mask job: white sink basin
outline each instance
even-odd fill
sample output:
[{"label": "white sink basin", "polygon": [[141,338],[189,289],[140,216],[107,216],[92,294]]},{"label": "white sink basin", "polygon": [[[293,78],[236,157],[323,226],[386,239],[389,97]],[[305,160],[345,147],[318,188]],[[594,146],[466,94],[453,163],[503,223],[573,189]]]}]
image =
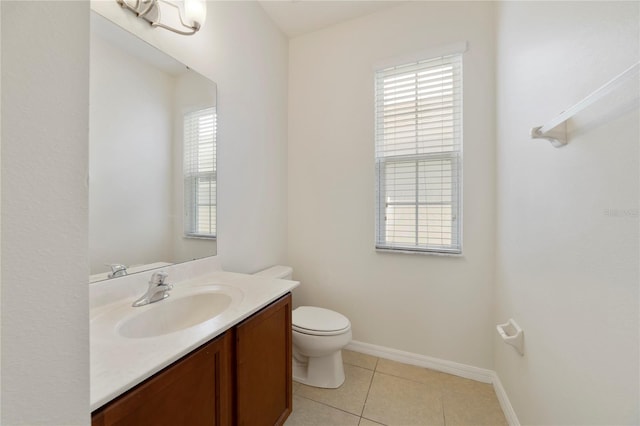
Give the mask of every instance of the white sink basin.
[{"label": "white sink basin", "polygon": [[232,299],[229,295],[215,292],[204,292],[206,293],[193,294],[182,297],[170,298],[154,303],[152,308],[130,317],[120,323],[117,329],[118,334],[127,338],[140,338],[153,337],[182,330],[193,326],[218,316],[230,306]]},{"label": "white sink basin", "polygon": [[183,288],[174,288],[170,293],[170,297],[154,303],[139,307],[132,307],[130,300],[123,301],[94,318],[91,322],[92,332],[105,338],[111,336],[128,339],[140,339],[158,337],[195,327],[208,321],[213,320],[237,306],[243,298],[243,292],[237,288],[221,285],[212,285]]}]

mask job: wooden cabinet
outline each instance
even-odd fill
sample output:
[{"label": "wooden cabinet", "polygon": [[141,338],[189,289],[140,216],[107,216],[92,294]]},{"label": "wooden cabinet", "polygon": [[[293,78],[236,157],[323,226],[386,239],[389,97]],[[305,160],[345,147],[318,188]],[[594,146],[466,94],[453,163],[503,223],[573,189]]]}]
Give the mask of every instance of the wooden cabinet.
[{"label": "wooden cabinet", "polygon": [[106,426],[115,425],[126,426],[165,425],[169,426],[230,425],[282,425],[291,412],[292,407],[291,330],[291,295],[288,294],[221,335],[192,352],[124,394],[92,413],[92,426]]},{"label": "wooden cabinet", "polygon": [[292,411],[292,353],[291,296],[289,295],[266,308],[237,326],[235,332],[236,356],[235,360],[236,372],[236,416],[237,424],[243,426],[282,425]]},{"label": "wooden cabinet", "polygon": [[230,348],[233,340],[229,332],[202,346],[110,403],[93,413],[92,426],[113,425],[172,425],[229,425],[232,406],[231,393],[231,369]]}]

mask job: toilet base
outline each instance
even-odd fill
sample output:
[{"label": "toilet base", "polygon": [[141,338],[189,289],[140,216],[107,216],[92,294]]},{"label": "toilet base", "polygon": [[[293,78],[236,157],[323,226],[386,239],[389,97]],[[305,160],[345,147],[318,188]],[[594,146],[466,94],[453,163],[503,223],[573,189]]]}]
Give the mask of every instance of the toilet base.
[{"label": "toilet base", "polygon": [[321,357],[308,357],[298,354],[294,346],[293,369],[293,380],[297,382],[310,386],[324,388],[338,388],[343,384],[345,379],[344,370],[341,353],[341,349],[329,355]]}]

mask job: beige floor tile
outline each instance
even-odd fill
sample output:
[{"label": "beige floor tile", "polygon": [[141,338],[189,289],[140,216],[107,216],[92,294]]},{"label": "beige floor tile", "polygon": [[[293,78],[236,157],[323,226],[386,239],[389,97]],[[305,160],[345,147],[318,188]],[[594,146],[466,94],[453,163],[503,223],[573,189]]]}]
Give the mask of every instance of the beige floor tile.
[{"label": "beige floor tile", "polygon": [[442,374],[442,386],[443,394],[449,394],[454,393],[458,394],[471,395],[478,397],[493,399],[497,398],[492,384],[479,382],[474,380],[463,378],[457,376],[446,374]]},{"label": "beige floor tile", "polygon": [[334,389],[327,389],[312,387],[301,384],[296,391],[296,395],[310,399],[354,414],[359,416],[361,415],[373,375],[373,371],[345,363],[345,382],[340,388]]},{"label": "beige floor tile", "polygon": [[365,418],[361,418],[360,421],[359,426],[381,426],[379,425],[385,426],[380,423],[375,422],[367,419]]},{"label": "beige floor tile", "polygon": [[507,422],[496,397],[488,398],[483,394],[468,392],[469,393],[448,392],[443,395],[443,401],[445,424],[448,426],[478,426],[482,425],[493,426],[507,426]]},{"label": "beige floor tile", "polygon": [[430,385],[375,372],[363,414],[368,419],[391,426],[398,425],[444,425],[441,394],[439,390]]},{"label": "beige floor tile", "polygon": [[385,426],[381,423],[375,422],[371,420],[361,417],[358,426],[381,426],[379,425]]},{"label": "beige floor tile", "polygon": [[310,426],[326,426],[330,425],[341,426],[357,426],[359,422],[359,417],[314,401],[309,400],[298,396],[293,396],[293,411],[285,423],[286,426],[295,426],[299,425]]},{"label": "beige floor tile", "polygon": [[353,365],[357,366],[371,370],[375,370],[378,358],[373,356],[357,352],[346,350],[342,350],[342,357],[344,363]]},{"label": "beige floor tile", "polygon": [[292,393],[295,394],[297,390],[300,385],[298,382],[293,381],[292,388]]},{"label": "beige floor tile", "polygon": [[448,375],[432,370],[402,363],[380,358],[376,367],[376,372],[394,376],[422,383],[431,385],[435,388],[440,389],[441,383],[444,377]]}]

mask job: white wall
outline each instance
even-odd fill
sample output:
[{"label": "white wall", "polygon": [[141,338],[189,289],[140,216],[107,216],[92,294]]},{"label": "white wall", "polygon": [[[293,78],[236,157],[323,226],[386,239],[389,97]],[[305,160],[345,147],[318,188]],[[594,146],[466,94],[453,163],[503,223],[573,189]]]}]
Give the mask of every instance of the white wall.
[{"label": "white wall", "polygon": [[[351,319],[354,340],[482,367],[492,367],[492,310],[494,255],[495,146],[494,141],[494,8],[491,2],[413,2],[292,39],[290,43],[289,82],[289,202],[288,257],[296,278],[303,282],[294,295],[295,304],[312,304],[337,310]],[[469,50],[464,56],[464,256],[460,258],[380,253],[374,251],[374,142],[373,65],[381,61],[462,41],[469,41]]]},{"label": "white wall", "polygon": [[3,2],[2,9],[2,223],[1,256],[2,260],[2,425],[73,425],[89,423],[89,334],[87,277],[88,273],[88,191],[86,182],[88,159],[89,42],[89,4],[82,2]]},{"label": "white wall", "polygon": [[126,12],[114,1],[94,1],[90,2],[92,9],[134,33],[217,83],[218,119],[218,248],[224,270],[252,272],[272,264],[284,262],[286,258],[287,188],[286,146],[287,142],[287,39],[274,25],[256,2],[208,2],[207,20],[202,30],[193,36],[185,37],[160,29],[152,29],[148,24]]},{"label": "white wall", "polygon": [[210,22],[215,31],[213,39],[213,55],[209,60],[213,78],[218,84],[218,225],[218,253],[222,258],[223,269],[250,273],[286,260],[287,228],[287,122],[288,40],[274,25],[256,2],[210,2],[212,13]]},{"label": "white wall", "polygon": [[[2,356],[2,317],[1,313],[2,299],[2,259],[1,246],[0,248],[0,419],[2,419],[2,385],[1,387],[2,379],[2,364],[1,360]],[[1,209],[2,203],[2,182],[1,177],[2,173],[0,171],[0,241],[2,241],[1,235],[2,233]],[[2,70],[1,64],[2,26],[2,7],[0,7],[0,76],[2,75],[1,68]],[[2,130],[1,126],[2,120],[2,102],[0,101],[0,165],[1,163],[1,140]],[[0,100],[2,94],[1,85],[2,78],[0,78]]]},{"label": "white wall", "polygon": [[[635,2],[504,2],[498,8],[497,112],[498,120],[498,211],[496,322],[513,317],[525,331],[525,354],[522,358],[494,335],[496,369],[522,424],[639,424],[638,326],[639,240],[638,210],[639,200],[639,117],[637,108],[625,113],[626,97],[608,97],[573,120],[570,145],[557,150],[546,141],[529,139],[529,128],[540,125],[585,96],[639,59],[639,4]],[[620,91],[638,96],[637,80]]]},{"label": "white wall", "polygon": [[90,202],[89,239],[90,269],[92,274],[109,271],[105,264],[120,263],[127,265],[146,264],[162,261],[173,262],[172,237],[172,192],[174,97],[176,80],[173,76],[118,48],[93,33],[91,37],[90,94]]}]

